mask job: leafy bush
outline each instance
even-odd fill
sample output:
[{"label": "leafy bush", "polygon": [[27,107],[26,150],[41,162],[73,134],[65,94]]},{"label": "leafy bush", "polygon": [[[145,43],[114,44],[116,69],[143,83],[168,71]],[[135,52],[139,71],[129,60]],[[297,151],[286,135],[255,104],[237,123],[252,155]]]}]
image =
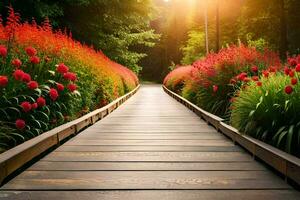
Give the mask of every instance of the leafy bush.
[{"label": "leafy bush", "polygon": [[191,66],[180,66],[178,67],[177,67],[166,76],[164,80],[164,85],[168,88],[178,93],[180,93],[184,86],[186,80],[190,78],[193,67]]},{"label": "leafy bush", "polygon": [[[235,84],[241,81],[248,81],[248,76],[257,75],[257,70],[262,69],[266,69],[270,67],[275,69],[280,68],[280,59],[276,54],[267,50],[263,53],[259,52],[254,48],[247,47],[243,45],[238,46],[233,46],[223,49],[217,54],[210,54],[205,59],[197,61],[192,65],[197,69],[194,73],[191,81],[196,82],[195,86],[197,93],[194,101],[197,105],[210,112],[219,116],[227,118],[228,113],[228,109],[230,105],[230,100],[239,84]],[[258,68],[253,71],[252,68]]]},{"label": "leafy bush", "polygon": [[49,21],[45,21],[43,25],[39,26],[33,22],[32,24],[20,22],[20,17],[10,8],[10,14],[5,25],[0,22],[0,122],[1,126],[0,131],[0,152],[10,148],[70,120],[81,116],[91,110],[98,108],[107,104],[114,99],[133,89],[138,84],[138,80],[135,74],[125,67],[118,64],[108,59],[102,52],[98,52],[91,48],[81,44],[73,39],[65,33],[52,31]]},{"label": "leafy bush", "polygon": [[231,115],[231,122],[233,126],[237,128],[242,132],[250,135],[258,139],[275,146],[289,153],[291,153],[299,157],[300,155],[300,106],[299,102],[300,98],[299,74],[300,70],[300,64],[295,69],[294,64],[293,65],[294,59],[293,60],[291,68],[285,68],[283,72],[272,73],[268,76],[261,77],[260,81],[258,82],[251,81],[248,86],[240,90],[237,97],[233,100]]}]

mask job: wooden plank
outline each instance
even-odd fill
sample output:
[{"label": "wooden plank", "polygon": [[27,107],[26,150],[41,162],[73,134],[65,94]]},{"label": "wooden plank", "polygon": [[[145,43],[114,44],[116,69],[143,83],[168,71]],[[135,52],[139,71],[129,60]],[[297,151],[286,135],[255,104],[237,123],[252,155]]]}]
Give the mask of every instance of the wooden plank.
[{"label": "wooden plank", "polygon": [[91,140],[86,139],[86,140],[77,138],[74,140],[72,140],[68,142],[67,141],[67,145],[128,145],[163,145],[174,146],[178,145],[193,146],[197,145],[200,146],[233,146],[233,145],[230,141],[218,140],[167,140],[95,140],[91,139]]},{"label": "wooden plank", "polygon": [[55,150],[58,152],[61,151],[82,152],[95,152],[99,151],[104,152],[132,152],[130,151],[137,152],[153,152],[151,151],[158,152],[211,152],[238,152],[243,151],[242,149],[237,146],[186,146],[182,145],[174,146],[149,145],[147,146],[141,145],[137,145],[125,146],[127,145],[118,146],[108,145],[110,146],[102,145],[95,145],[91,146],[85,145],[64,145]]},{"label": "wooden plank", "polygon": [[267,200],[267,199],[274,200],[294,200],[299,199],[300,193],[289,190],[192,190],[137,190],[131,191],[125,190],[118,191],[5,191],[0,193],[0,198],[3,197],[8,200],[42,200],[40,199],[55,200],[59,199],[68,200],[98,200],[102,199],[125,200],[137,199],[142,200],[158,200],[156,199],[165,200],[229,200],[258,200],[262,199]]},{"label": "wooden plank", "polygon": [[265,171],[266,169],[264,166],[255,162],[223,162],[215,163],[217,162],[210,163],[194,162],[192,163],[166,162],[111,162],[64,162],[66,161],[61,162],[39,161],[27,170],[30,171]]},{"label": "wooden plank", "polygon": [[195,135],[183,134],[179,135],[163,134],[157,134],[153,135],[147,134],[148,135],[136,134],[108,134],[104,135],[100,133],[101,134],[81,134],[76,137],[77,140],[88,140],[92,139],[97,140],[223,140],[226,138],[220,134],[201,134]]},{"label": "wooden plank", "polygon": [[1,190],[12,190],[20,188],[27,190],[79,190],[114,189],[288,189],[292,188],[289,186],[282,180],[271,173],[266,171],[239,171],[238,173],[230,171],[154,171],[133,171],[90,171],[86,172],[82,171],[26,171],[1,188]]},{"label": "wooden plank", "polygon": [[252,157],[246,153],[236,152],[200,152],[202,153],[196,152],[53,152],[41,160],[48,161],[153,161],[184,162],[231,162],[252,161]]}]

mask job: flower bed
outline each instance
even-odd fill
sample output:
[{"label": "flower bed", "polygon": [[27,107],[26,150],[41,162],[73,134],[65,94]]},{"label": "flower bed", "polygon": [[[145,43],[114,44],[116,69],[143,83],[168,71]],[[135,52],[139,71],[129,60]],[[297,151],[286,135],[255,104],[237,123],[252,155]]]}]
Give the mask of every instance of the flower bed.
[{"label": "flower bed", "polygon": [[[289,153],[300,157],[300,120],[299,116],[300,106],[296,103],[300,100],[299,91],[300,56],[294,58],[290,58],[288,63],[283,67],[278,56],[274,53],[267,50],[263,53],[251,48],[243,46],[234,46],[222,50],[217,54],[211,54],[202,60],[197,61],[193,64],[192,75],[186,78],[181,90],[176,92],[202,108],[225,119],[229,123],[235,127],[241,132],[251,136],[274,146]],[[170,73],[168,79],[175,78]],[[172,90],[172,88],[165,84],[168,88]],[[193,95],[184,95],[188,93]]]},{"label": "flower bed", "polygon": [[138,82],[137,76],[127,68],[116,63],[108,59],[104,54],[73,40],[71,36],[60,31],[53,31],[48,21],[39,26],[34,23],[20,23],[20,17],[10,8],[10,14],[5,24],[0,23],[0,60],[1,64],[0,73],[0,152],[6,150],[57,126],[79,117],[88,112],[95,109],[106,105],[113,100],[123,95],[137,86]]}]

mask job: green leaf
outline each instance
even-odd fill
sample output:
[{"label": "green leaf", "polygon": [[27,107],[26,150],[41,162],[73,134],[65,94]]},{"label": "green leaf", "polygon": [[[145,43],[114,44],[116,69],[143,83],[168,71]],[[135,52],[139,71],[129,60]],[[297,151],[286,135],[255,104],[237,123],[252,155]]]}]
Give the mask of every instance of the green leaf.
[{"label": "green leaf", "polygon": [[36,118],[44,122],[49,122],[49,118],[47,114],[41,111],[37,111],[34,115],[36,116]]},{"label": "green leaf", "polygon": [[277,140],[277,137],[283,132],[286,127],[284,126],[280,128],[272,138],[272,142],[275,144]]},{"label": "green leaf", "polygon": [[287,135],[288,131],[284,131],[279,135],[276,146],[279,148],[280,148],[280,145],[285,136]]},{"label": "green leaf", "polygon": [[294,125],[290,126],[287,136],[286,145],[286,152],[290,153],[291,151],[293,137],[294,129]]},{"label": "green leaf", "polygon": [[21,117],[21,111],[17,108],[13,107],[9,107],[5,109],[6,113],[8,114],[10,118],[12,117],[16,118]]},{"label": "green leaf", "polygon": [[255,115],[255,110],[252,110],[249,114],[250,119],[252,116],[253,118],[254,113]]}]

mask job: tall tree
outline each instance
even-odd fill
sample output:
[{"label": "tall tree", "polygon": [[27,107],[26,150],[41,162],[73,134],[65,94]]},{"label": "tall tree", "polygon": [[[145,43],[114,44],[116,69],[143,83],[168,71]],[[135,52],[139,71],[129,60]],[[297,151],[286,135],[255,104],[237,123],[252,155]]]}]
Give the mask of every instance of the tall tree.
[{"label": "tall tree", "polygon": [[6,12],[6,7],[10,4],[24,17],[22,18],[29,20],[33,17],[39,22],[43,20],[47,17],[52,21],[54,27],[61,28],[65,27],[70,30],[75,38],[90,45],[92,45],[97,49],[101,49],[107,56],[116,61],[131,68],[137,72],[140,70],[139,61],[147,55],[137,50],[144,46],[153,46],[159,37],[150,27],[150,22],[153,18],[155,10],[151,0],[50,0],[10,0],[1,5],[2,14]]}]

